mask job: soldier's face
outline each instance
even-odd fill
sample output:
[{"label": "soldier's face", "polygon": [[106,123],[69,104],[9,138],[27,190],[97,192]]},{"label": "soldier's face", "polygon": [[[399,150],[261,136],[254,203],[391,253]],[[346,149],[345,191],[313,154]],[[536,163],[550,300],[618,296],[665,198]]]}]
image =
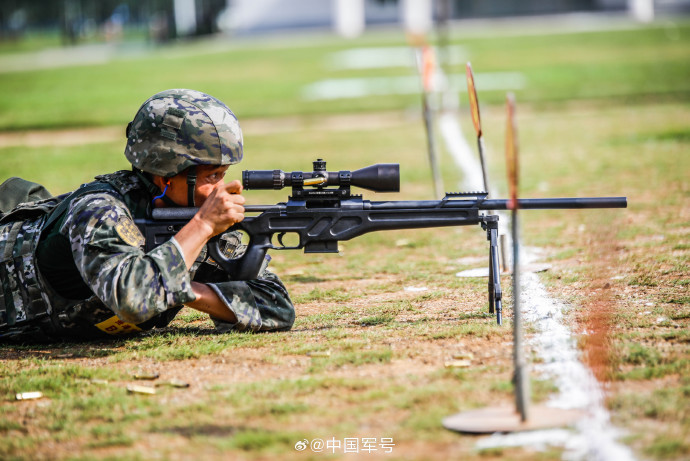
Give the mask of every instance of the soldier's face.
[{"label": "soldier's face", "polygon": [[[200,165],[196,167],[197,177],[195,192],[195,206],[200,207],[209,195],[216,184],[224,179],[228,166],[218,166]],[[178,206],[189,206],[187,195],[187,176],[186,171],[170,178],[170,183],[166,195],[175,202]],[[155,177],[153,182],[163,190],[165,186],[165,178]],[[156,200],[156,206],[163,206],[162,200]]]},{"label": "soldier's face", "polygon": [[[201,166],[197,167],[197,183],[195,191],[195,204],[197,207],[202,205],[213,189],[214,186],[219,182],[223,182],[226,172],[229,167],[227,166]],[[186,175],[185,177],[185,187],[186,185]]]}]

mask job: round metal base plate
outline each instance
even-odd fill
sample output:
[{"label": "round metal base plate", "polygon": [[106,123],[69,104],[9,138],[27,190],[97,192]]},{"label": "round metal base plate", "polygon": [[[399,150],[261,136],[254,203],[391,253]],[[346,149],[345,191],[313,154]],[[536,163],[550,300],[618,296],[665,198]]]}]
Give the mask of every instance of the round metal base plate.
[{"label": "round metal base plate", "polygon": [[523,422],[513,406],[492,407],[459,413],[443,419],[442,424],[447,429],[458,432],[476,434],[481,434],[501,432],[513,432],[560,427],[571,425],[584,416],[584,412],[580,410],[568,410],[548,407],[541,405],[531,405],[529,409],[528,420]]}]

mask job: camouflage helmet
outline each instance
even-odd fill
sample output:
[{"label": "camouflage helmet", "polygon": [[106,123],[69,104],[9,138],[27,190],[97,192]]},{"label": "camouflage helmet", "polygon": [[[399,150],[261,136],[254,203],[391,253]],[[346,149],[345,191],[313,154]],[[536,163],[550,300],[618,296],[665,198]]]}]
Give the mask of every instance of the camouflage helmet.
[{"label": "camouflage helmet", "polygon": [[214,97],[194,90],[184,89],[170,89],[154,95],[143,104],[127,128],[127,145],[125,149],[125,156],[134,167],[146,172],[165,177],[175,176],[189,167],[199,165],[231,165],[241,161],[243,154],[243,139],[241,129],[236,116],[226,105]]}]

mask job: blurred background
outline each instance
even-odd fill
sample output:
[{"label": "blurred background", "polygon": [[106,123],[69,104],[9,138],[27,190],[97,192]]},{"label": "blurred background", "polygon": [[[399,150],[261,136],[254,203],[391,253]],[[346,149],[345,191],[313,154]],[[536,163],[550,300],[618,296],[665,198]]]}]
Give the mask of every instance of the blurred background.
[{"label": "blurred background", "polygon": [[[269,0],[104,0],[96,2],[87,0],[4,0],[0,5],[0,36],[7,41],[29,41],[42,34],[46,45],[51,42],[69,45],[98,41],[139,40],[161,43],[176,38],[208,35],[223,32],[242,35],[274,33],[278,31],[335,27],[341,33],[350,36],[361,32],[364,27],[383,24],[396,25],[402,21],[422,23],[434,19],[452,19],[489,18],[583,12],[629,12],[638,20],[649,21],[657,14],[671,14],[690,10],[690,0],[560,0],[556,1],[534,0],[518,1],[496,0]],[[405,18],[410,8],[416,18]],[[433,11],[425,12],[433,3]],[[421,17],[430,13],[431,17]]]},{"label": "blurred background", "polygon": [[[237,179],[243,169],[311,170],[313,159],[324,158],[330,171],[354,170],[379,162],[401,163],[401,193],[363,193],[370,200],[441,198],[432,178],[430,152],[436,156],[443,191],[477,190],[477,140],[468,105],[465,65],[471,62],[476,80],[492,197],[505,198],[506,92],[515,94],[520,158],[520,192],[523,197],[628,196],[628,209],[579,212],[554,210],[521,212],[524,244],[545,249],[559,269],[545,273],[550,287],[577,305],[600,289],[616,289],[618,331],[613,346],[615,423],[632,430],[626,440],[648,459],[687,459],[690,451],[688,322],[690,318],[690,154],[690,0],[0,0],[0,183],[13,175],[41,183],[54,195],[70,191],[99,174],[130,168],[123,154],[126,127],[146,98],[168,88],[192,88],[220,98],[238,115],[244,134],[245,159],[228,174]],[[339,246],[345,257],[273,251],[272,267],[286,279],[299,307],[297,329],[286,336],[240,335],[239,344],[272,350],[252,371],[270,364],[281,368],[279,381],[270,377],[239,392],[233,379],[172,405],[128,399],[123,388],[84,385],[73,377],[107,377],[65,365],[56,381],[34,357],[5,366],[4,377],[19,375],[19,382],[3,387],[6,399],[23,390],[46,390],[57,403],[35,411],[5,402],[0,458],[140,459],[143,446],[149,459],[213,459],[207,451],[217,449],[218,459],[250,458],[251,451],[287,454],[304,437],[359,434],[355,428],[386,427],[366,434],[395,437],[397,454],[413,450],[410,459],[458,459],[457,438],[440,429],[440,419],[457,410],[512,397],[512,385],[504,362],[485,359],[473,369],[425,371],[442,357],[415,344],[447,344],[462,335],[488,354],[500,355],[510,330],[494,328],[485,306],[486,280],[447,277],[486,258],[486,235],[473,228],[371,234]],[[282,367],[317,343],[336,341],[334,359],[364,351],[413,362],[417,376],[397,381],[374,369],[371,380],[330,362],[305,372],[314,379],[283,382]],[[168,345],[165,335],[126,344],[126,358],[154,357],[164,341],[173,358],[203,357],[227,346],[215,336],[184,336]],[[410,285],[432,287],[402,311],[375,300],[366,312],[376,323],[352,323],[346,300],[356,299],[367,277],[376,283],[361,290],[385,294]],[[246,191],[249,204],[283,202],[290,191]],[[428,301],[444,299],[450,288],[454,293],[441,314],[421,314]],[[485,459],[487,452],[476,452],[473,437],[461,440],[468,459]],[[317,399],[296,405],[274,402],[287,389],[287,399],[315,394]],[[230,369],[248,356],[232,346],[227,357]],[[529,452],[513,459],[557,459],[558,454]],[[27,375],[40,377],[41,387],[24,387]],[[393,351],[388,335],[397,335],[405,345]],[[104,357],[101,347],[75,357]],[[608,274],[591,269],[603,256]],[[364,325],[365,330],[350,344],[352,330]],[[467,309],[457,319],[455,301]],[[237,456],[219,456],[226,449]]]},{"label": "blurred background", "polygon": [[[520,108],[538,109],[575,101],[606,105],[688,101],[690,90],[690,58],[687,15],[690,10],[690,0],[482,0],[61,0],[3,0],[0,4],[0,180],[19,175],[43,183],[54,193],[64,192],[104,171],[127,167],[122,154],[125,127],[143,101],[156,92],[169,88],[190,87],[213,95],[226,102],[242,121],[248,155],[242,168],[270,167],[307,170],[313,157],[330,155],[332,168],[358,167],[367,162],[412,159],[402,180],[429,179],[427,130],[423,121],[423,99],[430,109],[431,133],[449,190],[468,186],[456,183],[469,174],[455,167],[444,152],[475,143],[466,102],[465,63],[472,61],[482,109],[491,129],[486,129],[492,177],[502,173],[502,112],[492,121],[492,109],[502,106],[506,92],[515,92]],[[456,133],[450,135],[434,118],[453,112]],[[455,147],[449,145],[448,136],[456,136]],[[344,142],[337,137],[349,131]]]}]

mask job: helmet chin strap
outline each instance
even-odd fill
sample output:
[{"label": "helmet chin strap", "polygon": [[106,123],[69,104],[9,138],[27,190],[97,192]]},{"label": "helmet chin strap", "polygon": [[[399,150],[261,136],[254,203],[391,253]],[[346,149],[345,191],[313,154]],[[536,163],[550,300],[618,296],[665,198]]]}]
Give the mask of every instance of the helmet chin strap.
[{"label": "helmet chin strap", "polygon": [[167,206],[174,207],[178,205],[169,198],[165,193],[167,190],[167,183],[165,189],[162,194],[160,189],[140,170],[135,167],[132,169],[141,180],[153,198],[152,203],[157,199],[162,199]]},{"label": "helmet chin strap", "polygon": [[194,207],[195,205],[194,195],[197,177],[196,166],[192,166],[188,168],[187,174],[188,196],[188,207]]}]

